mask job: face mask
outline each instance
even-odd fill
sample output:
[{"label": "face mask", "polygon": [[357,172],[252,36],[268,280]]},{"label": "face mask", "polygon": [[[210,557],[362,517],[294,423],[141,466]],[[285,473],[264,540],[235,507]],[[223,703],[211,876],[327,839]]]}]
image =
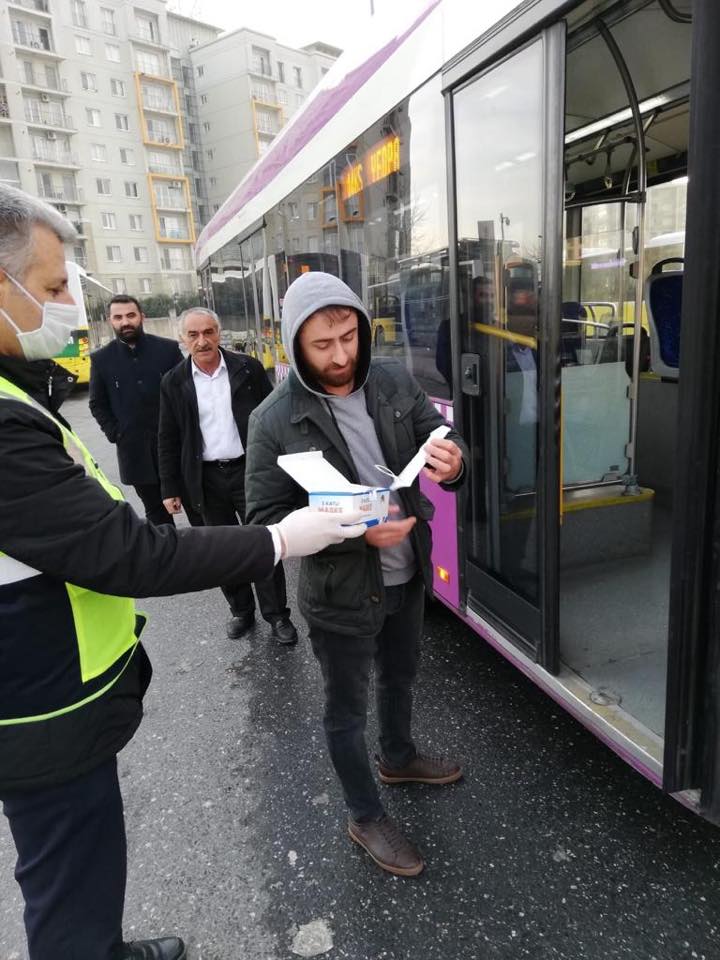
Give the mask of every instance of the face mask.
[{"label": "face mask", "polygon": [[73,331],[79,326],[80,310],[76,304],[67,304],[49,301],[42,304],[6,271],[6,275],[17,288],[42,311],[42,323],[36,330],[22,332],[6,311],[0,308],[0,313],[14,329],[26,360],[50,359],[60,353],[71,339]]}]

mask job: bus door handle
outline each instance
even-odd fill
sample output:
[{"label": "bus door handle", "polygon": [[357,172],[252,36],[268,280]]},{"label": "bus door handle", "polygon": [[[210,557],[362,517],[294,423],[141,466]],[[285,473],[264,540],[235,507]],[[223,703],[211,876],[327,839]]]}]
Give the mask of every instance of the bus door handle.
[{"label": "bus door handle", "polygon": [[480,357],[476,354],[461,354],[461,374],[462,392],[467,395],[474,396],[480,396],[481,391],[480,376]]}]

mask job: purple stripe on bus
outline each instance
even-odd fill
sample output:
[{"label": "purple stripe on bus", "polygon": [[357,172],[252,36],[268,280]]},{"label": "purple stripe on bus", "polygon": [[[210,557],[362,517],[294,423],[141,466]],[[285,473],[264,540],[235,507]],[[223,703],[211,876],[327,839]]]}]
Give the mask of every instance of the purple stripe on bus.
[{"label": "purple stripe on bus", "polygon": [[645,763],[631,751],[616,741],[588,719],[583,712],[578,710],[562,697],[548,684],[544,683],[542,677],[530,672],[520,657],[515,656],[497,641],[491,631],[485,629],[473,619],[460,612],[457,607],[439,595],[439,599],[447,606],[470,628],[567,712],[571,715],[625,762],[657,787],[662,787],[662,776],[654,769]]},{"label": "purple stripe on bus", "polygon": [[[432,550],[433,590],[442,599],[456,609],[459,605],[459,573],[457,523],[457,496],[420,475],[420,490],[434,504],[435,512],[431,525],[433,546]],[[438,566],[446,572],[447,580],[442,580],[438,572]]]},{"label": "purple stripe on bus", "polygon": [[391,40],[383,47],[342,79],[337,86],[319,93],[314,102],[267,154],[263,160],[236,189],[221,209],[203,230],[197,242],[197,251],[209,240],[211,236],[227,224],[237,213],[281,172],[388,59],[420,25],[442,0],[433,0],[405,32]]}]

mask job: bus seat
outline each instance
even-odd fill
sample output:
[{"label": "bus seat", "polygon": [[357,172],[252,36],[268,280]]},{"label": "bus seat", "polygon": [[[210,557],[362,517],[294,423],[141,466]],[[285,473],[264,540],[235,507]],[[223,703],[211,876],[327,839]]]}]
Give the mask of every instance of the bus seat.
[{"label": "bus seat", "polygon": [[646,283],[645,294],[650,330],[651,362],[652,370],[663,378],[677,380],[679,375],[680,333],[683,277],[683,269],[663,272],[663,267],[670,263],[678,263],[682,266],[684,262],[683,258],[672,257],[659,262],[654,266]]},{"label": "bus seat", "polygon": [[572,322],[587,318],[587,312],[581,303],[574,301],[567,301],[562,303],[562,318],[560,344],[561,366],[574,365],[578,364],[578,350],[582,344],[583,327],[580,323]]}]

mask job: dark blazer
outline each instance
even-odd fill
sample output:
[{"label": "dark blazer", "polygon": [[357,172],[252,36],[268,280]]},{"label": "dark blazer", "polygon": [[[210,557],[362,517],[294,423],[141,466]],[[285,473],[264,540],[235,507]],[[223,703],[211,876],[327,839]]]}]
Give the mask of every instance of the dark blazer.
[{"label": "dark blazer", "polygon": [[[203,440],[200,429],[197,399],[192,372],[192,360],[188,357],[183,363],[167,374],[162,381],[160,395],[159,456],[159,472],[163,499],[185,495],[190,497],[192,507],[201,512],[203,499],[202,478],[202,462]],[[247,451],[248,435],[248,421],[251,413],[272,391],[272,385],[261,363],[250,356],[222,349],[230,381],[232,409],[243,446]]]},{"label": "dark blazer", "polygon": [[91,368],[89,394],[89,404],[91,412],[110,442],[116,444],[121,481],[127,484],[150,484],[158,482],[157,459],[157,442],[160,384],[162,376],[183,360],[177,341],[143,333],[134,349],[117,339],[91,354]]},{"label": "dark blazer", "polygon": [[[276,523],[294,509],[307,505],[307,495],[277,463],[277,455],[321,450],[325,458],[349,480],[356,483],[360,480],[343,438],[319,395],[309,392],[293,371],[251,417],[246,470],[247,522],[263,524]],[[378,549],[368,545],[365,536],[346,540],[302,560],[298,591],[299,609],[310,626],[343,634],[372,635],[379,631],[385,615],[383,579]],[[366,404],[388,467],[397,475],[430,435],[431,430],[446,422],[403,364],[386,358],[372,360],[365,388]],[[433,504],[421,493],[417,479],[409,488],[397,491],[408,516],[418,517],[409,539],[428,591],[432,590],[431,535],[429,523],[433,515]],[[453,429],[447,436],[462,449],[463,471],[444,489],[455,490],[463,483],[469,468],[469,453],[460,435]]]}]

